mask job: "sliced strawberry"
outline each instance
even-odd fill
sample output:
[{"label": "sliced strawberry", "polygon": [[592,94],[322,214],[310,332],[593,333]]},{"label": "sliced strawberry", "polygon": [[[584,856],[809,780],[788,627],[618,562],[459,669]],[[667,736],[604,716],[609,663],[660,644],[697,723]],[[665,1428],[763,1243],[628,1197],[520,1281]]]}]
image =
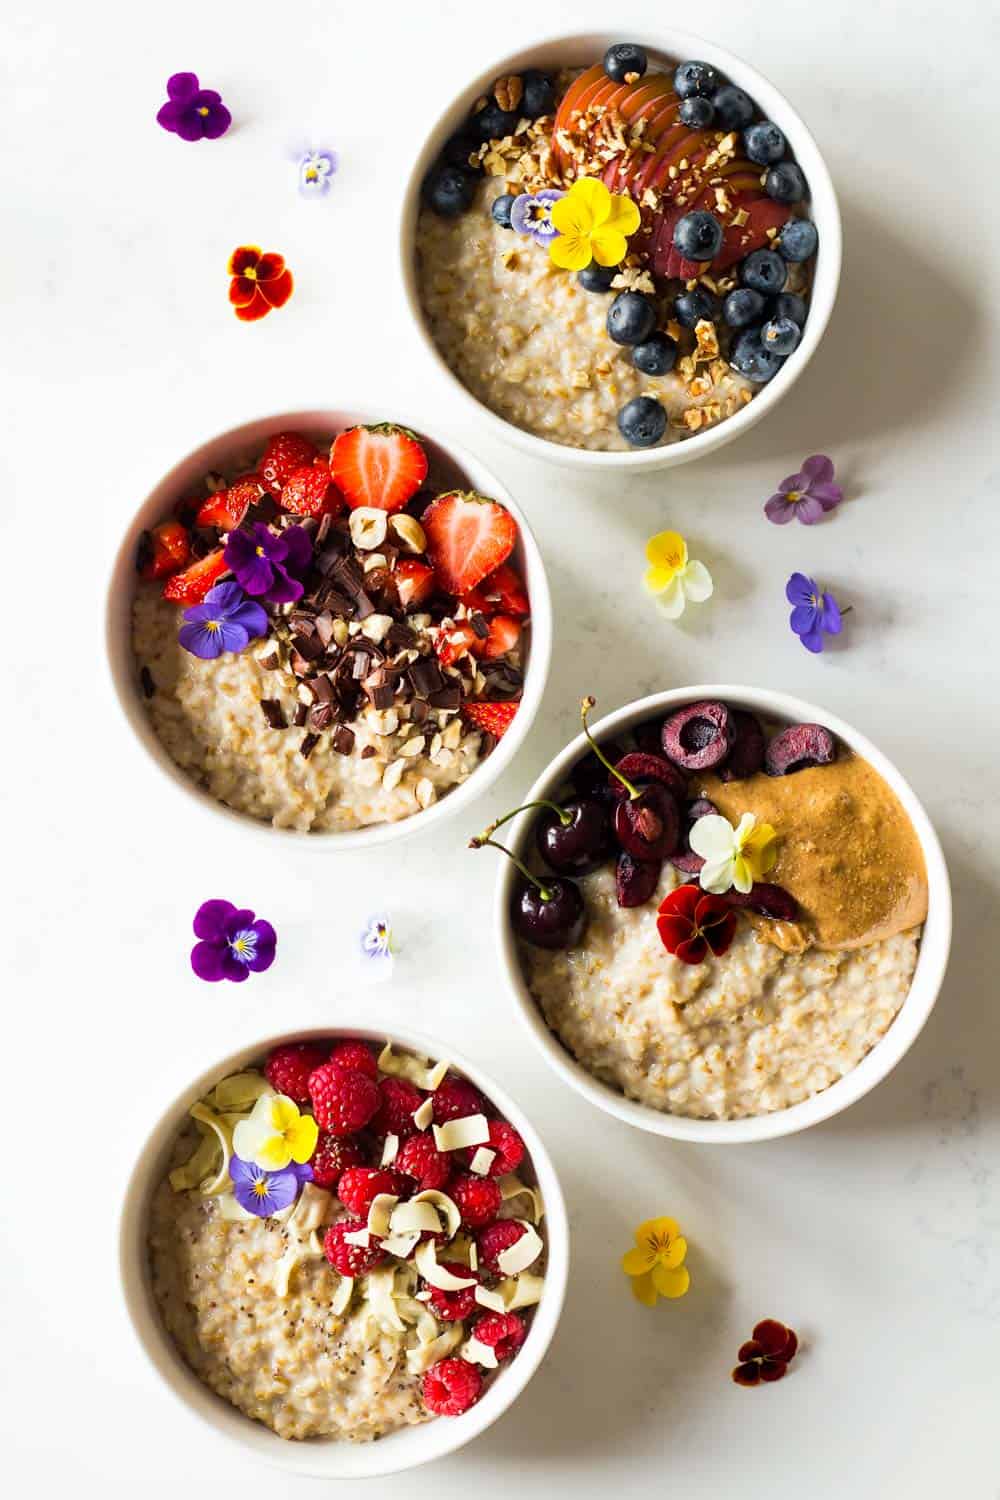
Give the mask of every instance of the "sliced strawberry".
[{"label": "sliced strawberry", "polygon": [[441,495],[424,512],[422,522],[428,540],[427,551],[443,588],[457,595],[466,594],[507,560],[516,543],[518,534],[515,519],[499,504],[474,492],[454,492]]},{"label": "sliced strawberry", "polygon": [[151,580],[169,576],[185,566],[191,558],[190,540],[186,529],[179,521],[167,521],[143,534],[140,544],[137,562],[140,575],[143,579]]},{"label": "sliced strawberry", "polygon": [[352,509],[367,506],[390,512],[400,511],[420,488],[426,478],[428,467],[426,454],[413,433],[392,424],[385,423],[372,426],[358,426],[339,434],[333,445],[330,458],[331,475]]},{"label": "sliced strawberry", "polygon": [[163,598],[188,605],[200,603],[211,589],[228,570],[224,557],[223,548],[218,548],[167,581],[163,591]]},{"label": "sliced strawberry", "polygon": [[436,580],[434,569],[428,564],[414,558],[404,558],[398,561],[393,575],[401,605],[406,609],[414,609],[425,602],[434,594],[436,587]]},{"label": "sliced strawberry", "polygon": [[446,666],[452,665],[463,655],[468,653],[478,655],[483,642],[470,625],[464,622],[455,625],[439,635],[435,648],[442,664]]},{"label": "sliced strawberry", "polygon": [[277,498],[294,469],[311,464],[317,455],[316,446],[301,434],[293,432],[283,432],[274,435],[269,439],[258,467],[259,476],[266,489]]},{"label": "sliced strawberry", "polygon": [[279,503],[283,509],[297,516],[308,516],[337,515],[345,509],[344,498],[332,481],[326,464],[321,461],[294,468],[282,487],[279,496]]},{"label": "sliced strawberry", "polygon": [[228,531],[238,528],[242,523],[251,505],[257,503],[263,492],[263,485],[256,475],[246,475],[239,478],[230,486],[211,495],[200,508],[195,519],[195,525],[202,527],[215,527],[222,531]]},{"label": "sliced strawberry", "polygon": [[528,617],[530,610],[529,598],[523,582],[512,566],[504,564],[485,579],[476,592],[488,601],[489,607],[485,612],[491,614],[499,611],[520,618]]},{"label": "sliced strawberry", "polygon": [[488,616],[496,612],[499,605],[498,595],[491,599],[487,596],[481,587],[476,587],[462,594],[460,600],[470,614],[479,613]]},{"label": "sliced strawberry", "polygon": [[480,702],[463,704],[460,711],[462,716],[480,730],[491,734],[499,741],[511,724],[519,706],[516,701],[502,701],[500,702]]},{"label": "sliced strawberry", "polygon": [[482,645],[481,655],[484,659],[491,660],[500,658],[515,649],[520,638],[522,628],[518,620],[506,615],[497,615],[489,622],[489,635]]}]

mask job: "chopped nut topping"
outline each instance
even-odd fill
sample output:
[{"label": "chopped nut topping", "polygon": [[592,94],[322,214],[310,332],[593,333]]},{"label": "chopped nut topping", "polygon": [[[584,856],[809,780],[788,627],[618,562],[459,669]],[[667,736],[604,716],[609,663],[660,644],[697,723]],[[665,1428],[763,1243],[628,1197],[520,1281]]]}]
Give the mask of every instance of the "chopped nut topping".
[{"label": "chopped nut topping", "polygon": [[494,98],[501,109],[509,113],[517,110],[523,97],[523,81],[519,75],[514,74],[499,79],[494,86]]}]

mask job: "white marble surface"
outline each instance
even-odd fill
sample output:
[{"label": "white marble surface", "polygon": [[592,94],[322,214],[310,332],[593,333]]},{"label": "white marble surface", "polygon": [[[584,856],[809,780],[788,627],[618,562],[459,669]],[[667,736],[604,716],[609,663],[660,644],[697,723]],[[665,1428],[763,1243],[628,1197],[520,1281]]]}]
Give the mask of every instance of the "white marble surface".
[{"label": "white marble surface", "polygon": [[[996,352],[996,10],[984,0],[899,0],[722,6],[691,21],[762,68],[812,124],[842,193],[847,250],[842,296],[824,347],[792,396],[755,432],[710,461],[636,483],[590,482],[526,461],[474,426],[422,363],[394,286],[394,227],[400,176],[443,91],[520,36],[610,20],[597,0],[347,7],[340,0],[143,7],[11,0],[0,23],[3,238],[4,584],[14,606],[5,630],[4,908],[2,1454],[12,1492],[202,1497],[264,1484],[275,1497],[303,1493],[302,1484],[243,1464],[175,1406],[142,1361],[120,1312],[113,1251],[120,1182],[153,1113],[210,1056],[265,1028],[355,1017],[424,1027],[485,1060],[533,1114],[555,1154],[573,1209],[575,1271],[563,1321],[545,1365],[517,1407],[474,1447],[404,1482],[371,1482],[372,1496],[668,1494],[698,1500],[738,1495],[995,1499],[998,1342],[998,782]],[[462,850],[469,826],[352,862],[206,834],[198,818],[172,804],[113,716],[102,681],[101,597],[110,556],[132,507],[180,452],[247,415],[324,403],[402,407],[477,446],[530,511],[550,565],[558,622],[554,669],[541,720],[516,766],[477,816],[508,808],[571,731],[583,691],[609,708],[656,687],[715,678],[785,687],[850,718],[899,762],[937,822],[954,875],[957,923],[953,962],[935,1016],[896,1074],[844,1117],[797,1138],[738,1151],[674,1146],[619,1127],[575,1101],[522,1039],[492,968],[487,924],[492,858]],[[280,961],[239,991],[203,988],[187,970],[190,915],[211,894],[253,905],[280,929]],[[640,1310],[616,1266],[636,1221],[663,1210],[680,1218],[691,1241],[692,1291],[682,1303]],[[680,528],[717,577],[717,597],[677,628],[658,621],[639,589],[643,538],[668,523]],[[226,255],[246,239],[284,251],[299,281],[290,306],[253,328],[240,326],[226,307]],[[773,483],[816,449],[832,453],[851,497],[828,525],[776,530],[759,513]],[[813,660],[788,633],[781,586],[792,567],[817,572],[855,606],[842,648]],[[188,67],[222,90],[238,123],[223,142],[189,147],[154,126],[167,74]],[[793,1322],[807,1343],[793,1378],[773,1389],[741,1392],[727,1378],[737,1344],[765,1313]],[[380,904],[392,913],[405,948],[391,988],[355,992],[342,964],[359,915]],[[310,128],[340,149],[343,167],[329,202],[300,203],[282,149]]]}]

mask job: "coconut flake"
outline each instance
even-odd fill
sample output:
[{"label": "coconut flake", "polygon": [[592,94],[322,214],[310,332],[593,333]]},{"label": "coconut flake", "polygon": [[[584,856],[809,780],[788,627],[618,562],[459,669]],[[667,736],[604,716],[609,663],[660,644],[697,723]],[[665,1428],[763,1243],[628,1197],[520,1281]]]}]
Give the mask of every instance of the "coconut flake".
[{"label": "coconut flake", "polygon": [[413,1121],[419,1131],[425,1131],[433,1119],[433,1099],[428,1096],[412,1114]]},{"label": "coconut flake", "polygon": [[370,1205],[367,1220],[367,1227],[370,1234],[380,1239],[384,1238],[390,1234],[391,1226],[391,1216],[399,1200],[397,1196],[389,1193],[383,1193],[375,1195]]},{"label": "coconut flake", "polygon": [[538,1190],[524,1183],[515,1174],[506,1174],[498,1179],[502,1200],[506,1202],[521,1195],[528,1197],[531,1201],[533,1222],[537,1225],[543,1216],[544,1212],[544,1207],[541,1195]]},{"label": "coconut flake", "polygon": [[467,1278],[457,1276],[438,1264],[434,1241],[425,1241],[417,1247],[414,1258],[417,1268],[429,1286],[445,1291],[458,1291],[477,1284],[476,1277]]},{"label": "coconut flake", "polygon": [[543,1243],[536,1231],[526,1220],[513,1220],[524,1228],[525,1232],[520,1239],[500,1252],[497,1257],[498,1268],[506,1276],[514,1276],[529,1268],[543,1251]]},{"label": "coconut flake", "polygon": [[461,1214],[455,1202],[442,1191],[437,1189],[429,1189],[416,1194],[410,1201],[414,1203],[431,1203],[440,1211],[445,1221],[448,1238],[453,1239],[458,1232],[461,1224]]},{"label": "coconut flake", "polygon": [[495,1351],[492,1347],[482,1343],[473,1336],[468,1339],[460,1350],[460,1356],[470,1363],[477,1364],[488,1369],[496,1369],[499,1363]]},{"label": "coconut flake", "polygon": [[439,1211],[432,1203],[412,1201],[399,1203],[393,1208],[386,1232],[397,1234],[422,1233],[426,1232],[437,1234],[442,1232],[442,1219]]},{"label": "coconut flake", "polygon": [[391,1235],[383,1240],[381,1248],[387,1253],[405,1260],[412,1252],[420,1238],[419,1233],[408,1234]]},{"label": "coconut flake", "polygon": [[331,1193],[312,1182],[307,1182],[303,1184],[300,1196],[288,1221],[289,1228],[300,1234],[307,1234],[318,1229],[328,1218],[333,1199]]},{"label": "coconut flake", "polygon": [[426,1091],[435,1092],[450,1069],[450,1064],[445,1060],[432,1065],[429,1061],[410,1054],[393,1054],[391,1043],[387,1043],[378,1057],[378,1065],[382,1072],[398,1077],[407,1079]]},{"label": "coconut flake", "polygon": [[407,1370],[412,1374],[422,1374],[433,1365],[450,1354],[463,1339],[463,1327],[460,1322],[451,1324],[434,1340],[407,1350],[406,1355]]},{"label": "coconut flake", "polygon": [[479,1261],[478,1260],[478,1248],[476,1242],[471,1240],[469,1250],[469,1262],[470,1268],[474,1271],[478,1270]]},{"label": "coconut flake", "polygon": [[367,1274],[365,1293],[370,1315],[384,1331],[405,1332],[406,1326],[400,1317],[393,1298],[395,1286],[395,1266],[379,1266]]},{"label": "coconut flake", "polygon": [[501,1293],[483,1286],[476,1286],[474,1294],[474,1298],[477,1303],[493,1312],[504,1313],[508,1310],[506,1301]]},{"label": "coconut flake", "polygon": [[354,1286],[354,1278],[342,1276],[331,1302],[332,1311],[337,1315],[343,1314],[349,1305]]},{"label": "coconut flake", "polygon": [[367,1248],[370,1243],[370,1234],[369,1230],[366,1226],[359,1230],[345,1233],[343,1237],[344,1242],[361,1248]]},{"label": "coconut flake", "polygon": [[475,1151],[470,1163],[470,1172],[482,1176],[488,1175],[491,1166],[496,1156],[496,1152],[484,1146],[478,1146]]},{"label": "coconut flake", "polygon": [[383,1147],[380,1164],[383,1167],[392,1165],[395,1161],[399,1151],[400,1143],[400,1139],[398,1135],[389,1133],[386,1137]]},{"label": "coconut flake", "polygon": [[441,1152],[445,1153],[456,1150],[480,1145],[489,1141],[489,1124],[485,1115],[480,1113],[449,1121],[442,1125],[434,1125],[433,1129],[436,1147]]},{"label": "coconut flake", "polygon": [[544,1283],[544,1277],[526,1271],[515,1278],[503,1280],[497,1289],[503,1297],[507,1312],[535,1305],[541,1300]]}]

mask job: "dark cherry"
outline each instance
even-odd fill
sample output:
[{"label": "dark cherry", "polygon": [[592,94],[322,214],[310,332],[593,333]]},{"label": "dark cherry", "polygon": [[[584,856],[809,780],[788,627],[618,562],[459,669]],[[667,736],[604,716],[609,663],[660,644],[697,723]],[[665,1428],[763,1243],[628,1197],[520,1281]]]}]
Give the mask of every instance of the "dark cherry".
[{"label": "dark cherry", "polygon": [[749,910],[776,921],[793,922],[798,919],[800,912],[799,905],[795,897],[781,886],[767,882],[755,882],[749,892],[741,893],[734,889],[726,892],[723,898],[731,907]]},{"label": "dark cherry", "polygon": [[766,749],[764,767],[769,776],[781,776],[794,773],[801,770],[830,763],[836,759],[837,745],[833,735],[823,725],[804,723],[791,726],[780,733],[769,742]]},{"label": "dark cherry", "polygon": [[623,851],[618,856],[616,867],[616,897],[619,908],[637,907],[647,903],[658,889],[663,862],[636,859],[629,852]]},{"label": "dark cherry", "polygon": [[639,751],[652,755],[662,756],[662,746],[660,724],[655,721],[647,721],[633,729],[633,737]]},{"label": "dark cherry", "polygon": [[671,855],[677,847],[680,833],[680,817],[676,797],[660,782],[650,782],[617,804],[614,814],[614,828],[616,836],[623,849],[637,859],[647,861],[661,860]]},{"label": "dark cherry", "polygon": [[662,748],[665,756],[678,766],[690,772],[709,770],[719,765],[727,756],[732,746],[734,733],[730,711],[724,703],[709,700],[690,704],[670,715],[662,725]]},{"label": "dark cherry", "polygon": [[749,778],[760,771],[764,763],[765,749],[765,735],[762,727],[755,715],[743,710],[731,709],[730,713],[734,734],[733,743],[728,755],[718,772],[721,781],[727,782]]},{"label": "dark cherry", "polygon": [[606,861],[612,852],[613,844],[608,805],[594,797],[578,797],[542,813],[535,822],[535,840],[539,852],[550,868],[560,874],[578,876],[588,873]]},{"label": "dark cherry", "polygon": [[705,860],[691,850],[689,841],[691,829],[698,818],[718,812],[715,805],[705,798],[699,798],[687,804],[683,814],[681,838],[679,848],[671,857],[671,863],[684,874],[695,875],[699,873]]},{"label": "dark cherry", "polygon": [[661,754],[636,751],[627,754],[615,763],[614,772],[609,775],[609,783],[615,795],[619,799],[628,795],[625,782],[630,781],[639,784],[656,781],[662,783],[680,799],[685,799],[687,795],[687,780],[678,769]]},{"label": "dark cherry", "polygon": [[532,946],[556,950],[576,946],[582,936],[586,921],[584,900],[579,888],[573,881],[556,877],[542,885],[526,879],[515,896],[511,912],[512,924],[517,935]]}]

